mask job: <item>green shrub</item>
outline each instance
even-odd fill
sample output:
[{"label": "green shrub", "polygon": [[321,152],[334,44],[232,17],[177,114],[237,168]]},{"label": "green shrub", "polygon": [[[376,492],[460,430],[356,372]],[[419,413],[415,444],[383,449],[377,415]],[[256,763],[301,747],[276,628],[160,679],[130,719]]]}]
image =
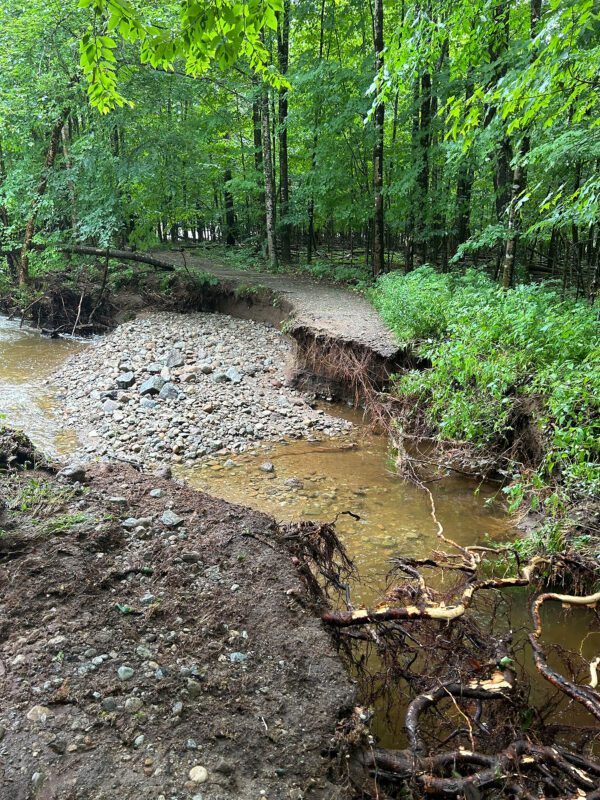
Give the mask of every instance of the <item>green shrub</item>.
[{"label": "green shrub", "polygon": [[422,267],[407,275],[391,274],[382,277],[370,294],[374,304],[402,342],[411,343],[418,354],[429,359],[432,368],[407,372],[397,378],[396,391],[400,396],[411,399],[443,439],[464,441],[477,448],[494,449],[498,454],[519,436],[518,423],[525,413],[537,430],[543,453],[530,470],[518,463],[511,465],[513,481],[506,491],[514,509],[528,497],[535,508],[544,502],[548,511],[557,512],[570,500],[597,496],[600,492],[600,342],[597,311],[585,303],[563,298],[550,286],[522,285],[506,292],[482,274],[471,271],[462,276],[435,273],[430,267]]}]

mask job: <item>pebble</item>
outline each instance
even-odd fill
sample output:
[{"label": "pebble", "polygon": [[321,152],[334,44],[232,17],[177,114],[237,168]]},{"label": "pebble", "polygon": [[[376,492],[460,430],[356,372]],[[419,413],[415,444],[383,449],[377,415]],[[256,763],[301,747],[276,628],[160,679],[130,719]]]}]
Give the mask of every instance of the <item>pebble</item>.
[{"label": "pebble", "polygon": [[51,715],[52,717],[52,712],[50,708],[42,705],[33,706],[27,714],[27,719],[33,722],[44,724]]},{"label": "pebble", "polygon": [[118,676],[121,681],[126,681],[131,679],[134,674],[134,670],[130,667],[125,665],[121,665],[117,671]]},{"label": "pebble", "polygon": [[129,697],[125,702],[125,709],[126,713],[133,714],[137,713],[141,710],[143,706],[143,702],[141,698],[135,697]]},{"label": "pebble", "polygon": [[184,518],[179,516],[172,511],[167,509],[161,517],[161,521],[165,527],[172,529],[177,527],[184,522]]},{"label": "pebble", "polygon": [[195,765],[189,772],[189,778],[192,782],[197,783],[203,783],[207,781],[208,777],[208,772],[206,768],[199,765]]}]

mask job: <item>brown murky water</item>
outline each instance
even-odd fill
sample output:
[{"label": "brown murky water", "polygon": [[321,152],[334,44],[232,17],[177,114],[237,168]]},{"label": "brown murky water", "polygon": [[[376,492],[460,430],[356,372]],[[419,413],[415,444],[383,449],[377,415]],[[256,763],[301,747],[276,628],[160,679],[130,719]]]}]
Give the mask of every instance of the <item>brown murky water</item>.
[{"label": "brown murky water", "polygon": [[[267,446],[256,453],[215,459],[193,468],[181,470],[180,475],[193,486],[228,500],[260,509],[282,521],[309,519],[331,521],[339,514],[336,527],[358,568],[363,582],[354,589],[353,598],[366,604],[380,597],[383,575],[390,569],[389,558],[400,553],[416,557],[428,554],[439,545],[427,495],[417,487],[398,478],[389,462],[386,438],[369,434],[362,430],[351,445],[346,442],[303,441]],[[438,515],[448,535],[464,545],[506,539],[511,535],[511,526],[499,503],[494,500],[495,488],[483,485],[476,495],[474,482],[454,477],[432,485]],[[265,472],[260,467],[267,462],[273,463],[274,472]],[[358,515],[360,520],[345,514],[346,510]]]},{"label": "brown murky water", "polygon": [[[195,487],[230,501],[255,507],[285,522],[305,518],[331,521],[339,514],[337,528],[359,569],[362,581],[351,589],[354,603],[368,604],[380,598],[392,555],[427,557],[438,544],[427,495],[422,490],[401,480],[390,467],[386,439],[368,433],[355,413],[343,408],[326,408],[331,413],[338,413],[358,423],[351,442],[293,442],[263,447],[256,452],[231,457],[223,456],[179,473]],[[49,340],[0,316],[0,414],[8,424],[21,428],[46,452],[67,454],[77,448],[76,434],[63,432],[54,393],[47,383],[48,377],[64,363],[65,359],[86,344],[74,339]],[[463,545],[511,540],[517,535],[496,496],[498,486],[478,485],[458,476],[431,484],[437,511],[447,535]],[[544,641],[557,642],[590,660],[600,652],[600,632],[591,629],[592,613],[584,609],[567,611],[551,604],[544,612]],[[519,590],[507,592],[506,625],[518,632],[530,629],[527,592]],[[384,746],[397,746],[403,741],[396,727],[379,714],[373,726]],[[525,670],[534,676],[531,699],[543,704],[549,695],[548,686],[535,672],[526,648],[522,659]],[[590,724],[591,720],[578,708],[557,707],[557,717],[567,712],[570,724]],[[265,462],[273,463],[273,473],[260,469]],[[359,519],[342,514],[351,510]]]},{"label": "brown murky water", "polygon": [[23,429],[36,445],[49,454],[66,453],[74,449],[77,442],[75,434],[62,431],[53,392],[46,383],[47,378],[64,363],[65,359],[86,344],[75,339],[64,338],[53,340],[42,336],[37,332],[26,327],[20,328],[19,321],[0,316],[0,419],[15,427]]}]

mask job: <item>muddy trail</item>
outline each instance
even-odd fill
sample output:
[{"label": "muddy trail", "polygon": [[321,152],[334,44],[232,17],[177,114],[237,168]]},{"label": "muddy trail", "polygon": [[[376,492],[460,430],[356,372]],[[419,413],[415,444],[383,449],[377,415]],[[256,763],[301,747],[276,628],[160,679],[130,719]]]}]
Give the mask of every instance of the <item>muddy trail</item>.
[{"label": "muddy trail", "polygon": [[141,797],[216,800],[235,798],[332,798],[344,796],[332,758],[337,722],[351,707],[353,690],[298,570],[304,563],[302,542],[314,535],[318,526],[291,529],[277,526],[270,517],[201,494],[165,477],[138,473],[126,465],[98,464],[57,477],[45,471],[0,473],[0,492],[5,508],[0,519],[0,634],[2,800],[137,800]]}]

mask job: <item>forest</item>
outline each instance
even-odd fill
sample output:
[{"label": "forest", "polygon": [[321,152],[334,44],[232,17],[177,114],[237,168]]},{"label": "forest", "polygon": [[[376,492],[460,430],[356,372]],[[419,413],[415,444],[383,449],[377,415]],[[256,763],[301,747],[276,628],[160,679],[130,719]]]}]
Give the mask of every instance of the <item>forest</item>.
[{"label": "forest", "polygon": [[[600,479],[600,4],[594,0],[0,0],[0,678],[6,663],[20,678],[0,692],[0,747],[7,747],[8,800],[136,800],[140,797],[216,800],[250,797],[391,800],[424,798],[598,800]],[[94,775],[82,753],[97,746],[102,757]],[[82,714],[60,731],[64,709]]]}]

